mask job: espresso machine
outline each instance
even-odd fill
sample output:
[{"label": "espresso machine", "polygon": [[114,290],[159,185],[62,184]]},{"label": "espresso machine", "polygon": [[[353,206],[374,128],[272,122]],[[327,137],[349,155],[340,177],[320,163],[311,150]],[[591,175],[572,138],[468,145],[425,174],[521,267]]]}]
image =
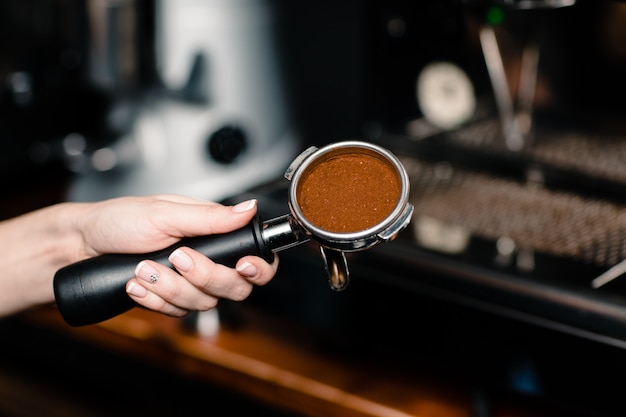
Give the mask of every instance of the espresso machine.
[{"label": "espresso machine", "polygon": [[[559,404],[572,410],[618,416],[623,408],[616,388],[603,383],[609,374],[618,379],[623,372],[626,343],[626,286],[623,219],[624,214],[626,129],[623,119],[626,57],[622,19],[626,16],[626,4],[615,1],[459,1],[413,2],[399,0],[388,2],[369,1],[355,6],[364,28],[355,49],[363,51],[359,63],[362,69],[359,134],[368,141],[385,146],[399,156],[409,174],[414,212],[411,224],[392,244],[348,257],[352,273],[351,286],[340,294],[329,293],[317,277],[324,274],[305,249],[282,255],[282,276],[252,294],[250,302],[276,314],[323,330],[327,343],[358,352],[365,351],[417,361],[420,372],[434,366],[434,373],[457,372],[476,382],[477,392],[514,393]],[[267,210],[282,202],[282,191],[267,187],[249,191]]]},{"label": "espresso machine", "polygon": [[[626,342],[626,292],[624,272],[624,172],[626,133],[623,117],[624,61],[622,22],[626,10],[623,2],[549,1],[466,1],[419,7],[399,2],[394,13],[376,11],[374,20],[387,13],[387,35],[372,36],[379,48],[372,55],[373,95],[364,131],[370,140],[383,143],[401,155],[410,176],[415,211],[411,230],[404,235],[400,248],[384,248],[362,259],[369,281],[389,289],[389,299],[404,298],[414,301],[411,308],[381,307],[377,329],[392,340],[402,326],[388,325],[394,317],[412,317],[414,326],[435,329],[425,337],[441,341],[422,354],[455,363],[456,352],[465,350],[464,361],[470,375],[491,375],[493,384],[536,398],[542,397],[579,410],[618,415],[623,408],[614,389],[600,381],[609,374],[619,378]],[[423,53],[403,61],[399,52],[411,47]],[[430,322],[434,311],[442,321]],[[425,25],[428,14],[436,24]],[[396,67],[402,76],[393,77]]]}]

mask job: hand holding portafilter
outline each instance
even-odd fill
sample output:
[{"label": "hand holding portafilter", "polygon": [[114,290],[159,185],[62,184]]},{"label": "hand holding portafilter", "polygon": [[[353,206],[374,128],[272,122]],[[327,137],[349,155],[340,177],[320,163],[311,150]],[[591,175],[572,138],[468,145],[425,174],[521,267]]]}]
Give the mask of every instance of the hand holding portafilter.
[{"label": "hand holding portafilter", "polygon": [[262,222],[258,217],[245,227],[230,233],[183,239],[174,245],[159,251],[141,255],[121,254],[108,254],[85,260],[62,268],[55,275],[53,284],[57,307],[66,323],[75,326],[97,323],[116,316],[136,306],[125,290],[126,283],[134,276],[134,268],[141,259],[150,259],[171,267],[167,257],[176,247],[188,246],[202,253],[217,263],[233,266],[244,255],[257,255],[271,263],[275,253],[311,240],[319,244],[329,277],[331,288],[341,291],[348,283],[348,271],[344,253],[364,250],[392,239],[409,224],[414,208],[408,203],[409,187],[408,177],[402,165],[394,155],[379,146],[360,141],[345,141],[318,148],[312,146],[295,159],[284,175],[291,182],[289,190],[289,214]]}]

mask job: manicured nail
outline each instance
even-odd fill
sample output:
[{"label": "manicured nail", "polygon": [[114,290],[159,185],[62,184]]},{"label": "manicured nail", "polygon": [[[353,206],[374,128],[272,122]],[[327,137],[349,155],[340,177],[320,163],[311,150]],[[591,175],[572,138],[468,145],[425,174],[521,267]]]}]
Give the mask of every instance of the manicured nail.
[{"label": "manicured nail", "polygon": [[147,289],[146,289],[140,285],[136,284],[135,282],[131,282],[126,289],[127,293],[133,296],[141,298],[145,297],[148,293]]},{"label": "manicured nail", "polygon": [[168,259],[179,271],[184,272],[188,272],[193,268],[194,264],[192,258],[188,255],[181,249],[176,249],[169,255]]},{"label": "manicured nail", "polygon": [[249,277],[253,277],[257,275],[258,271],[256,267],[252,264],[248,262],[243,262],[238,268],[237,266],[237,270],[241,275]]},{"label": "manicured nail", "polygon": [[233,212],[240,213],[253,209],[257,203],[257,199],[252,199],[239,203],[232,208]]},{"label": "manicured nail", "polygon": [[142,260],[137,266],[135,270],[135,275],[139,278],[149,283],[153,284],[157,282],[159,278],[159,274],[157,270],[153,266],[149,264]]}]

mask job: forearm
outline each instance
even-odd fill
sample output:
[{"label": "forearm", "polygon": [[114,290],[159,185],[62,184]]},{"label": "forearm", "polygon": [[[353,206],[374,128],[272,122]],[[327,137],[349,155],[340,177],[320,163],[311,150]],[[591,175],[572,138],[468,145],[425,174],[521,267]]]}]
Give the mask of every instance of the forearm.
[{"label": "forearm", "polygon": [[76,220],[84,208],[83,204],[63,203],[31,212],[0,223],[0,263],[3,267],[3,271],[0,275],[0,317],[36,306],[52,303],[54,299],[52,282],[55,273],[59,268],[85,257],[82,247],[82,238],[75,224]]}]

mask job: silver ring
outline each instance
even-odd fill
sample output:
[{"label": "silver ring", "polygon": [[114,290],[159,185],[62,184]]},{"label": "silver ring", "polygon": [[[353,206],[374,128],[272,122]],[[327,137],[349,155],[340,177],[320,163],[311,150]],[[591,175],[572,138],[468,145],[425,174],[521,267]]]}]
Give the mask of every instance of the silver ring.
[{"label": "silver ring", "polygon": [[150,275],[150,279],[152,283],[156,283],[159,279],[159,274],[157,273],[155,273]]}]

